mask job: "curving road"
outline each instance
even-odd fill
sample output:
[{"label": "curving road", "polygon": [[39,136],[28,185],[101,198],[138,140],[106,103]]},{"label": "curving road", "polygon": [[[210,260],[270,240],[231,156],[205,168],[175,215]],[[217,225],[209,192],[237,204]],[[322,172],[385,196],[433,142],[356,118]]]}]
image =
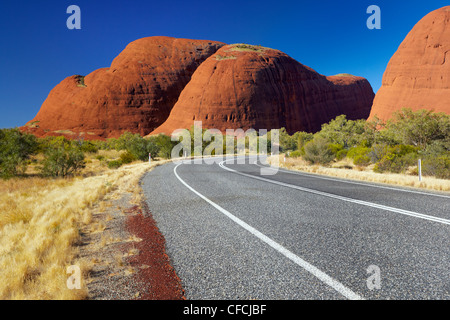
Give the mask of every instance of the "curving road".
[{"label": "curving road", "polygon": [[251,156],[242,164],[237,164],[235,159],[224,161],[218,159],[214,164],[194,164],[190,160],[178,165],[171,163],[156,168],[143,178],[142,183],[149,207],[166,242],[166,250],[183,284],[187,299],[450,299],[450,195],[365,183],[281,170],[270,175],[261,175],[261,170],[268,170]]}]

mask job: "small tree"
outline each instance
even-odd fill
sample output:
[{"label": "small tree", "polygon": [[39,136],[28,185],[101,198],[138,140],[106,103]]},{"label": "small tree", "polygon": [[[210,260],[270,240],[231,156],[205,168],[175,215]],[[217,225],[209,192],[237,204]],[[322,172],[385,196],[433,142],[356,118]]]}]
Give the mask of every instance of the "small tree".
[{"label": "small tree", "polygon": [[334,160],[335,156],[329,142],[325,139],[318,136],[316,136],[313,140],[307,143],[304,148],[305,152],[304,159],[314,164],[321,164],[325,165],[329,163]]},{"label": "small tree", "polygon": [[85,167],[84,154],[80,146],[77,142],[70,141],[63,137],[58,137],[47,141],[47,143],[44,147],[44,152],[45,158],[42,163],[43,165],[41,170],[44,175],[54,177],[64,177],[75,174],[80,170]]},{"label": "small tree", "polygon": [[0,177],[5,178],[9,178],[22,173],[26,171],[26,160],[37,151],[38,145],[36,138],[32,135],[22,133],[19,129],[4,129],[0,131]]}]

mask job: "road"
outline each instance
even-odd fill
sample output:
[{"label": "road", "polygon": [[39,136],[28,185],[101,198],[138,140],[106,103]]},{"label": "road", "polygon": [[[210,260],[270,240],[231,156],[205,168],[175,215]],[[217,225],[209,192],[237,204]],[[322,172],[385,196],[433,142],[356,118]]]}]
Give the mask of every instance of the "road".
[{"label": "road", "polygon": [[180,164],[170,163],[156,168],[143,178],[142,183],[149,207],[166,242],[166,250],[183,285],[188,299],[418,299],[450,299],[450,195],[365,183],[281,170],[270,175],[261,175],[262,165],[253,158],[246,158],[244,164],[238,164],[233,159],[212,164],[193,164],[191,160]]}]

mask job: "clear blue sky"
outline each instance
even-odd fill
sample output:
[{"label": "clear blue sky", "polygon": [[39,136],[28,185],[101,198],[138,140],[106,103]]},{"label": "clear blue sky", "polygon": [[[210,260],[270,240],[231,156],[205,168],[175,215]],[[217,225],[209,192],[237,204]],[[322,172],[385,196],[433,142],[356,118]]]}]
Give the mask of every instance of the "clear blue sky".
[{"label": "clear blue sky", "polygon": [[[288,54],[298,61],[325,75],[349,73],[367,78],[376,92],[381,85],[382,75],[389,60],[411,28],[426,14],[448,4],[448,1],[432,0],[391,0],[289,1],[277,0],[241,1],[229,0],[225,1],[115,0],[106,1],[98,0],[45,0],[38,1],[0,0],[0,30],[1,40],[0,63],[0,128],[21,126],[34,117],[51,89],[66,77],[76,74],[85,75],[98,68],[107,67],[129,42],[143,37],[161,35],[185,38],[215,40],[227,43],[249,43],[278,49]],[[81,8],[81,30],[70,30],[66,28],[67,7],[74,4]],[[374,4],[381,8],[381,30],[370,30],[366,28],[367,7]]]}]

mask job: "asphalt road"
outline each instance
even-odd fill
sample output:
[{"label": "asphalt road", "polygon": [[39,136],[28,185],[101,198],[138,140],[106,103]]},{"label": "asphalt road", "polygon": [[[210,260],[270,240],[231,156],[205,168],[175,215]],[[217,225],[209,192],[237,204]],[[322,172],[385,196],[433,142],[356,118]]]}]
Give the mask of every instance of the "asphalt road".
[{"label": "asphalt road", "polygon": [[261,175],[262,166],[252,158],[246,158],[245,165],[229,161],[212,164],[193,164],[191,160],[181,164],[167,164],[156,168],[145,176],[142,182],[149,206],[160,230],[166,239],[166,250],[183,285],[187,299],[450,299],[450,195],[343,180],[281,170],[268,175]]}]

